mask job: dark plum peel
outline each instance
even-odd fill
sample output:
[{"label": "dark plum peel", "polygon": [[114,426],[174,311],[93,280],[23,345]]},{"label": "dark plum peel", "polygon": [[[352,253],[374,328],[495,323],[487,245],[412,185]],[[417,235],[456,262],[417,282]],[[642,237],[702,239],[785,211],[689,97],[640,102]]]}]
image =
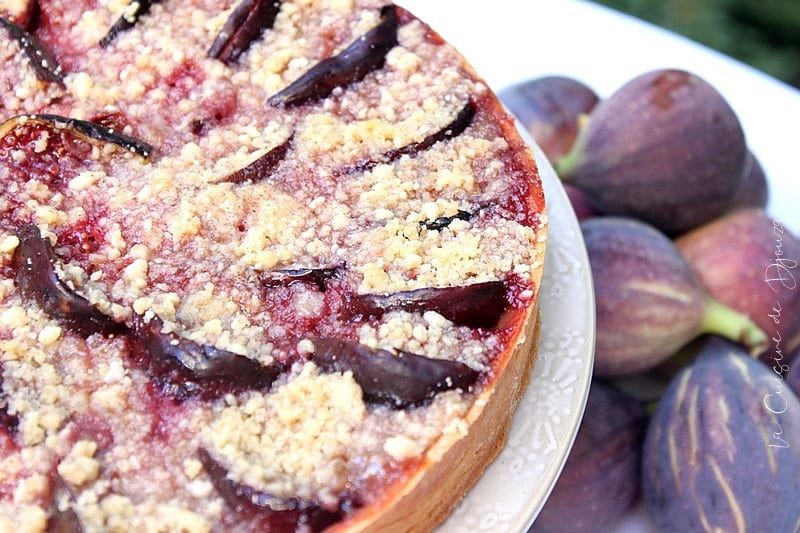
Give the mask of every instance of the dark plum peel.
[{"label": "dark plum peel", "polygon": [[227,393],[233,393],[245,390],[267,390],[283,369],[277,363],[266,367],[254,360],[238,354],[206,345],[202,345],[174,334],[162,332],[162,322],[156,317],[147,322],[138,314],[134,319],[131,335],[131,353],[138,365],[146,370],[152,379],[160,388],[162,392],[180,401],[196,396],[205,399],[217,398]]},{"label": "dark plum peel", "polygon": [[275,287],[285,287],[297,283],[306,283],[315,286],[321,292],[325,292],[327,288],[327,283],[340,276],[344,270],[344,266],[333,266],[335,267],[312,268],[282,269],[278,269],[261,273],[260,278],[263,287],[267,289]]},{"label": "dark plum peel", "polygon": [[339,54],[322,60],[288,86],[269,98],[269,104],[276,106],[291,106],[303,104],[308,101],[325,98],[337,87],[342,87],[361,80],[369,73],[383,67],[386,55],[397,43],[397,31],[400,23],[397,8],[390,3],[381,10],[382,20],[378,25],[357,39]]},{"label": "dark plum peel", "polygon": [[139,20],[142,17],[148,13],[153,4],[161,0],[135,0],[135,8],[132,13],[124,15],[117,19],[113,25],[101,39],[99,43],[101,47],[107,47],[122,33],[133,27]]},{"label": "dark plum peel", "polygon": [[439,392],[454,389],[467,390],[480,376],[479,372],[460,362],[428,358],[420,355],[399,351],[397,356],[386,350],[376,349],[351,341],[327,338],[315,340],[315,349],[312,355],[312,361],[324,370],[330,372],[352,372],[355,380],[362,388],[365,400],[390,406],[394,408],[406,408],[421,405],[430,401]]},{"label": "dark plum peel", "polygon": [[153,146],[142,140],[121,133],[110,128],[95,122],[52,114],[29,114],[25,115],[17,115],[0,124],[0,139],[19,126],[32,123],[42,127],[58,130],[64,129],[77,136],[86,139],[114,144],[145,159],[149,157],[153,150]]},{"label": "dark plum peel", "polygon": [[7,21],[15,24],[29,33],[34,31],[40,15],[40,9],[38,0],[22,0],[17,2],[5,3],[0,10],[0,16],[6,19]]},{"label": "dark plum peel", "polygon": [[615,377],[635,374],[655,367],[702,333],[716,333],[740,342],[758,352],[767,344],[767,336],[745,316],[709,297],[694,273],[671,241],[655,228],[637,220],[618,217],[597,217],[582,222],[581,226],[586,244],[594,281],[597,310],[597,340],[595,358],[595,375],[602,377]]},{"label": "dark plum peel", "polygon": [[[0,365],[0,441],[2,441],[2,433],[9,437],[15,434],[17,430],[19,422],[18,414],[10,412],[8,398],[6,393],[2,387],[3,383],[2,374],[2,365]],[[0,449],[2,449],[2,442],[0,442]]]},{"label": "dark plum peel", "polygon": [[235,62],[249,47],[254,40],[258,39],[265,30],[272,28],[276,17],[280,11],[281,0],[242,0],[234,9],[217,35],[208,52],[208,56],[218,59],[227,64]]},{"label": "dark plum peel", "polygon": [[505,283],[501,281],[490,281],[461,286],[434,288],[425,288],[386,294],[359,294],[346,296],[345,311],[352,317],[369,317],[378,318],[387,312],[397,310],[412,312],[435,311],[454,323],[471,327],[491,328],[497,325],[510,306]]},{"label": "dark plum peel", "polygon": [[74,291],[59,278],[55,268],[56,257],[49,239],[41,235],[38,227],[28,224],[18,229],[17,236],[20,241],[13,256],[16,284],[24,298],[34,302],[49,316],[81,335],[86,336],[96,333],[107,335],[113,335],[126,332],[127,328],[101,312],[88,300]]},{"label": "dark plum peel", "polygon": [[453,120],[443,128],[429,135],[419,142],[409,144],[389,151],[375,158],[365,158],[335,171],[335,175],[341,175],[368,171],[381,164],[387,164],[397,160],[404,155],[413,156],[429,148],[439,142],[448,140],[461,134],[470,126],[476,112],[476,106],[473,101],[469,101],[462,108]]},{"label": "dark plum peel", "polygon": [[521,124],[531,135],[550,161],[555,163],[571,150],[581,126],[582,117],[590,113],[599,102],[599,98],[595,91],[580,81],[565,76],[547,76],[521,82],[499,91],[500,99]]},{"label": "dark plum peel", "polygon": [[297,531],[300,525],[315,532],[341,520],[347,510],[351,509],[355,506],[352,502],[344,501],[335,509],[326,509],[316,502],[290,497],[278,497],[237,482],[229,478],[226,468],[214,458],[207,450],[201,448],[197,451],[199,459],[217,491],[230,508],[240,515],[258,524],[263,519],[267,531]]},{"label": "dark plum peel", "polygon": [[614,525],[631,508],[639,494],[640,461],[647,415],[643,405],[633,397],[600,380],[594,380],[591,385],[584,415],[574,443],[557,483],[531,529],[530,533],[565,532],[575,533],[599,531]]},{"label": "dark plum peel", "polygon": [[750,357],[736,345],[713,337],[691,366],[685,369],[673,380],[656,409],[646,434],[642,466],[642,484],[646,511],[657,531],[796,531],[800,518],[797,496],[800,487],[800,401],[772,370]]},{"label": "dark plum peel", "polygon": [[27,57],[38,79],[45,82],[51,82],[63,85],[65,73],[62,68],[56,61],[51,52],[44,47],[33,34],[30,33],[23,27],[11,20],[6,18],[0,12],[0,27],[7,31],[18,43],[23,52]]},{"label": "dark plum peel", "polygon": [[293,136],[290,136],[287,140],[276,146],[257,159],[246,166],[233,172],[219,181],[237,184],[250,181],[255,182],[269,178],[273,174],[284,159],[291,148]]},{"label": "dark plum peel", "polygon": [[596,107],[578,136],[572,151],[558,162],[555,169],[563,180],[580,188],[597,211],[605,214],[634,217],[647,222],[670,235],[687,231],[719,216],[728,209],[740,185],[747,151],[743,130],[736,114],[720,93],[704,80],[688,72],[677,70],[658,70],[635,77]]}]

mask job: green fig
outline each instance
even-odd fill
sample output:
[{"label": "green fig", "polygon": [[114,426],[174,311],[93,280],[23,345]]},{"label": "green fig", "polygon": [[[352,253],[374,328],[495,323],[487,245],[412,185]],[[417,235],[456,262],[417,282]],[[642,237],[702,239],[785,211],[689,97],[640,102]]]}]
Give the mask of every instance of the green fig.
[{"label": "green fig", "polygon": [[601,213],[634,217],[645,221],[669,234],[684,232],[720,215],[728,209],[741,182],[747,149],[743,132],[737,115],[718,91],[701,78],[682,70],[659,70],[637,76],[595,107],[579,134],[572,151],[557,163],[556,170],[561,178],[583,190],[593,207]]},{"label": "green fig", "polygon": [[653,414],[645,439],[642,466],[642,487],[646,511],[658,531],[783,532],[797,531],[800,524],[800,401],[772,370],[750,357],[739,347],[718,337],[711,339],[692,364],[675,377]]},{"label": "green fig", "polygon": [[706,293],[698,279],[672,242],[662,232],[639,220],[619,217],[596,217],[581,222],[594,282],[597,311],[597,327],[594,375],[602,377],[616,377],[638,373],[655,367],[701,333],[716,333],[741,342],[750,349],[760,352],[767,343],[767,336],[748,318],[713,299]]}]

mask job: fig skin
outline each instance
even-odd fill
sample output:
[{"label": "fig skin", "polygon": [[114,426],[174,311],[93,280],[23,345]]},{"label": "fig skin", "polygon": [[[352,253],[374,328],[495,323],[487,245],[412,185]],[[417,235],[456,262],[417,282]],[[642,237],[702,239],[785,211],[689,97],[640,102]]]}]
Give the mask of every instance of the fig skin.
[{"label": "fig skin", "polygon": [[597,216],[597,214],[590,204],[584,193],[576,187],[565,183],[563,186],[578,220],[581,221]]},{"label": "fig skin", "polygon": [[800,289],[796,286],[800,275],[800,240],[779,222],[761,210],[752,208],[737,210],[676,239],[675,244],[710,295],[725,304],[751,318],[770,338],[769,345],[760,358],[770,366],[774,363],[789,363],[784,358],[800,345]]},{"label": "fig skin", "polygon": [[640,461],[647,415],[641,403],[633,397],[600,380],[593,380],[591,386],[583,419],[572,448],[558,480],[544,507],[528,533],[565,532],[595,532],[611,526],[620,520],[635,502],[639,493]]},{"label": "fig skin", "polygon": [[799,398],[800,396],[800,348],[797,348],[790,359],[792,361],[788,371],[784,377],[788,385]]},{"label": "fig skin", "polygon": [[768,337],[747,318],[710,298],[691,269],[672,242],[662,233],[642,221],[621,217],[595,217],[581,223],[593,276],[597,310],[597,329],[594,373],[600,377],[618,377],[635,374],[654,368],[700,334],[713,332],[741,341],[750,348],[760,350],[766,345]]},{"label": "fig skin", "polygon": [[599,97],[592,88],[577,80],[562,76],[546,76],[521,82],[499,91],[500,99],[531,135],[551,162],[557,162],[571,150],[580,129],[581,117],[589,114],[599,101]]},{"label": "fig skin", "polygon": [[729,208],[730,211],[741,208],[766,208],[769,197],[769,187],[765,173],[759,161],[751,151],[748,151],[743,172],[743,178]]},{"label": "fig skin", "polygon": [[800,485],[800,401],[770,369],[751,358],[737,346],[719,338],[713,338],[704,348],[693,364],[682,371],[670,385],[654,413],[645,438],[642,467],[642,483],[645,507],[656,529],[661,531],[795,531],[800,520],[800,509],[797,498]]},{"label": "fig skin", "polygon": [[728,209],[741,182],[747,149],[744,134],[737,116],[722,96],[707,82],[686,71],[664,69],[643,74],[628,82],[594,109],[579,134],[572,151],[556,165],[556,171],[563,180],[583,190],[596,210],[604,214],[628,216],[646,221],[668,234],[678,234],[716,218]]}]

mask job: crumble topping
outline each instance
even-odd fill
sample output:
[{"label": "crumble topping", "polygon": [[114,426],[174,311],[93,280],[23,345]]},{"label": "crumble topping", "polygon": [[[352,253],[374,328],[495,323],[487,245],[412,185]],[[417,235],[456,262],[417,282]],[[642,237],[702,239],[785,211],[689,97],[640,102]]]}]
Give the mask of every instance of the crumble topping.
[{"label": "crumble topping", "polygon": [[[506,205],[503,199],[527,195],[513,167],[521,149],[505,138],[495,110],[482,103],[489,90],[468,72],[453,47],[433,41],[419,20],[404,20],[382,68],[318,101],[287,109],[267,105],[267,99],[380,23],[382,4],[371,0],[283,1],[274,24],[232,65],[206,56],[208,47],[236,5],[211,1],[154,3],[147,14],[103,48],[97,44],[121,14],[130,18],[135,4],[114,0],[87,1],[72,9],[57,0],[41,0],[41,9],[66,14],[33,31],[65,67],[64,85],[40,81],[17,43],[0,28],[1,123],[20,114],[46,113],[98,122],[156,147],[147,159],[118,146],[78,137],[61,128],[33,128],[31,119],[4,133],[0,149],[0,211],[0,356],[3,400],[17,427],[0,429],[0,530],[45,531],[50,520],[73,516],[89,530],[204,531],[248,525],[254,517],[236,515],[197,452],[203,448],[226,469],[229,481],[278,497],[299,498],[331,509],[350,491],[363,506],[417,463],[442,434],[463,434],[475,391],[451,389],[414,408],[398,409],[366,402],[352,372],[325,372],[308,359],[319,337],[340,335],[375,350],[405,351],[432,359],[458,362],[491,378],[495,357],[508,348],[508,332],[460,325],[437,311],[390,310],[380,317],[339,318],[342,298],[350,294],[380,294],[499,281],[523,288],[513,295],[524,309],[536,297],[532,274],[541,264],[545,217],[523,201]],[[126,335],[80,335],[21,294],[13,260],[21,245],[16,227],[32,222],[53,247],[57,279],[115,322],[130,325],[135,317],[161,321],[160,332],[268,365],[286,365],[271,387],[204,398],[173,399],[162,393],[136,361],[135,347]],[[380,158],[445,130],[468,102],[478,102],[476,115],[464,133],[390,160]],[[322,288],[302,281],[271,289],[263,277],[272,271],[307,268],[340,269]],[[288,153],[267,177],[235,183],[227,179],[289,141]],[[348,164],[375,159],[371,168],[347,170]],[[535,193],[539,178],[524,175]]]}]

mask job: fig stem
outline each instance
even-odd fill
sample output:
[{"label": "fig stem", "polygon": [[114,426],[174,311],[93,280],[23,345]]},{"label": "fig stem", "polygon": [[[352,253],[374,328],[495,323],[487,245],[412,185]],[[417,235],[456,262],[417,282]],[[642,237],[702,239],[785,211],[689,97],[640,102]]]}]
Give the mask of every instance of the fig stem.
[{"label": "fig stem", "polygon": [[745,315],[709,296],[706,299],[706,305],[701,332],[717,334],[744,345],[754,357],[761,353],[768,345],[768,336],[753,322]]},{"label": "fig stem", "polygon": [[579,164],[581,153],[581,151],[576,143],[569,152],[557,161],[553,162],[552,163],[558,177],[564,182],[568,182],[570,176],[574,170]]}]

